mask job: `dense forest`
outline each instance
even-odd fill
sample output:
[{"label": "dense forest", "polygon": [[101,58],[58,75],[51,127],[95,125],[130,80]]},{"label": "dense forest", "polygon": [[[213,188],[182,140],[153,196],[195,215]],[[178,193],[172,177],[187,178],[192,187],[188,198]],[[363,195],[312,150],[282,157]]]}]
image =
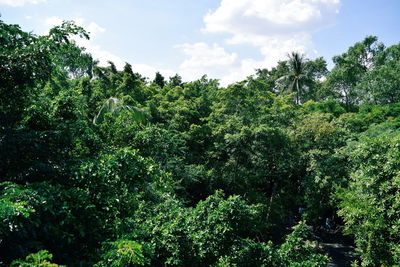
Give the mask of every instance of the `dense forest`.
[{"label": "dense forest", "polygon": [[245,80],[223,87],[216,80],[205,77],[185,83],[179,75],[167,78],[158,73],[153,81],[136,72],[128,62],[121,71],[111,62],[104,68],[75,42],[73,38],[90,38],[85,30],[69,21],[51,29],[47,36],[24,32],[19,26],[0,22],[0,265],[9,266],[181,266],[325,266],[330,259],[321,249],[315,236],[317,229],[332,226],[354,242],[358,257],[353,266],[394,266],[400,262],[400,44],[387,47],[374,36],[368,36],[333,58],[333,68],[328,70],[325,58],[307,59],[304,55],[294,52],[272,69],[259,69]]}]

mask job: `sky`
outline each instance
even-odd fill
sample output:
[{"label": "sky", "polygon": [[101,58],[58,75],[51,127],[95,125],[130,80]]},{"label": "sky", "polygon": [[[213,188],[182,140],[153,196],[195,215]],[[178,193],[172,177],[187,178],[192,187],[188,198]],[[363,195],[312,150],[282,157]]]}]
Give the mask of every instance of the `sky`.
[{"label": "sky", "polygon": [[370,35],[374,35],[387,46],[398,44],[400,40],[400,0],[115,0],[111,1],[99,0],[0,0],[0,19],[6,23],[19,24],[23,30],[39,34],[46,34],[52,26],[61,24],[63,20],[72,20],[90,32],[91,40],[76,40],[82,46],[105,66],[110,59],[120,70],[128,61],[136,72],[153,79],[157,70],[167,78],[177,73],[183,77],[184,81],[199,79],[205,74],[210,78],[219,79],[222,86],[241,80],[255,73],[256,69],[274,67],[278,61],[287,59],[288,52],[296,51],[305,54],[307,58],[313,59],[322,56],[327,60],[329,68],[333,66],[332,57],[343,53],[352,45]]}]

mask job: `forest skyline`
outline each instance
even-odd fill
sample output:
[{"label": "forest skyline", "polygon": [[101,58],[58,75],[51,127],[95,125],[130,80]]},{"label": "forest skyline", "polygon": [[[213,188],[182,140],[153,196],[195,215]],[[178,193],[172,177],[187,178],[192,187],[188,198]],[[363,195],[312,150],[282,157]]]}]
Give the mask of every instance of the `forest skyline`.
[{"label": "forest skyline", "polygon": [[332,57],[342,53],[351,45],[369,35],[373,35],[388,46],[395,44],[399,32],[396,21],[396,12],[399,8],[400,3],[392,0],[378,1],[342,1],[338,0],[316,1],[245,1],[209,0],[199,3],[176,0],[165,2],[157,0],[150,3],[139,1],[114,1],[110,3],[103,1],[87,1],[83,2],[60,0],[21,0],[15,1],[1,0],[0,4],[2,20],[9,23],[17,23],[26,31],[31,31],[37,34],[46,34],[52,26],[59,25],[65,20],[73,20],[90,32],[91,41],[78,40],[78,44],[85,47],[104,67],[110,59],[121,71],[126,61],[132,64],[134,70],[152,79],[158,70],[167,78],[179,72],[184,81],[196,80],[206,73],[210,78],[218,78],[223,86],[239,81],[254,73],[256,68],[271,68],[280,60],[285,60],[290,52],[297,51],[312,59],[322,56],[327,60],[328,68],[332,68]]}]

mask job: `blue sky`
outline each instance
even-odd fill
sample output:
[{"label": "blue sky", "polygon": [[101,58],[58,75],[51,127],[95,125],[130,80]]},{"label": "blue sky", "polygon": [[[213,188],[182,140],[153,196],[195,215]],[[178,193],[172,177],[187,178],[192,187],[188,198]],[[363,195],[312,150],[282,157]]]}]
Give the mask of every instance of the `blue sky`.
[{"label": "blue sky", "polygon": [[131,64],[135,70],[152,79],[156,70],[168,77],[178,73],[186,80],[198,79],[205,73],[212,78],[218,78],[225,85],[242,79],[251,74],[258,68],[270,68],[292,51],[298,51],[306,54],[310,58],[322,56],[330,62],[332,56],[345,52],[348,47],[368,35],[375,35],[388,46],[399,43],[400,29],[400,19],[397,14],[400,9],[400,0],[211,0],[116,0],[110,1],[94,0],[0,0],[1,19],[7,23],[20,24],[24,30],[40,34],[46,33],[50,27],[64,20],[74,20],[91,32],[91,41],[78,40],[78,43],[83,46],[104,64],[111,59],[120,69],[126,61]]}]

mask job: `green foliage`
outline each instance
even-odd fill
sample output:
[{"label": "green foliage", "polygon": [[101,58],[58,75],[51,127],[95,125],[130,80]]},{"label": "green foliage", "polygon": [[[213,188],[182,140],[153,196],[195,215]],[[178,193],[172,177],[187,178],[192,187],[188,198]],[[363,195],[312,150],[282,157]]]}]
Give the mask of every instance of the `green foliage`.
[{"label": "green foliage", "polygon": [[182,77],[177,74],[175,74],[175,75],[169,78],[169,80],[168,85],[172,88],[176,87],[177,86],[181,87],[183,86]]},{"label": "green foliage", "polygon": [[333,58],[335,66],[327,77],[326,87],[328,91],[326,95],[331,95],[342,101],[349,107],[355,104],[362,103],[366,93],[361,92],[357,87],[358,84],[369,71],[374,68],[377,63],[377,61],[384,50],[384,45],[377,42],[377,37],[373,36],[367,36],[362,42],[358,42],[353,46],[349,48],[347,52]]},{"label": "green foliage", "polygon": [[[0,88],[0,120],[4,126],[9,125],[13,125],[19,120],[24,108],[27,104],[32,88],[49,80],[52,74],[62,71],[70,66],[70,62],[82,56],[82,50],[76,47],[74,43],[70,41],[71,36],[77,35],[88,39],[87,33],[81,27],[77,26],[72,22],[65,22],[60,26],[55,27],[51,29],[49,35],[43,36],[38,36],[28,33],[22,31],[18,25],[9,25],[0,20],[1,43],[0,52],[0,82],[2,85]],[[75,57],[71,56],[70,51],[75,51]]]},{"label": "green foliage", "polygon": [[226,252],[236,241],[248,236],[255,237],[262,229],[259,228],[261,219],[260,206],[251,206],[236,196],[232,196],[225,200],[222,192],[216,192],[215,194],[204,201],[200,201],[196,207],[191,213],[188,219],[188,224],[190,228],[189,235],[193,246],[195,250],[195,255],[200,259],[202,263],[211,263],[226,253]]},{"label": "green foliage", "polygon": [[253,266],[284,266],[284,265],[280,256],[276,249],[273,246],[272,242],[265,243],[259,242],[255,242],[252,240],[247,239],[237,244],[233,245],[228,255],[220,257],[216,265],[222,267],[241,266],[245,267],[246,266],[250,267]]},{"label": "green foliage", "polygon": [[155,78],[153,82],[159,86],[161,88],[163,88],[165,85],[165,80],[163,76],[158,72],[156,72],[156,74]]},{"label": "green foliage", "polygon": [[278,251],[283,261],[285,266],[325,266],[328,262],[329,258],[326,256],[318,253],[315,242],[309,242],[310,235],[310,231],[308,229],[306,224],[301,220],[298,225],[294,226],[292,233],[287,236],[284,243],[279,247]]},{"label": "green foliage", "polygon": [[302,207],[305,209],[302,216],[309,223],[316,225],[320,224],[322,218],[326,218],[335,213],[337,206],[337,202],[334,196],[338,187],[347,185],[347,162],[345,156],[339,153],[332,154],[331,152],[324,150],[314,149],[307,152],[305,155],[308,162],[307,175],[304,179],[303,189],[304,191]]},{"label": "green foliage", "polygon": [[346,143],[349,133],[337,125],[331,113],[309,113],[296,123],[291,135],[294,142],[298,147],[301,152],[300,157],[301,164],[305,171],[304,176],[301,182],[302,198],[300,206],[304,209],[303,218],[314,225],[321,223],[321,218],[326,218],[335,212],[336,206],[333,196],[338,186],[345,186],[347,181],[347,174],[346,170],[347,166],[346,156],[338,152]]},{"label": "green foliage", "polygon": [[285,242],[278,247],[274,247],[271,242],[265,243],[259,242],[255,242],[251,240],[245,240],[233,246],[229,254],[220,258],[216,266],[326,266],[329,259],[326,255],[321,254],[318,250],[315,243],[310,241],[310,233],[304,222],[300,222],[299,224],[293,227],[293,231],[286,238]]},{"label": "green foliage", "polygon": [[346,112],[345,108],[343,107],[341,103],[335,100],[331,99],[319,102],[309,101],[303,104],[303,108],[304,107],[306,111],[312,112],[323,113],[328,113],[332,114],[336,117],[337,117]]},{"label": "green foliage", "polygon": [[112,220],[122,219],[133,214],[136,203],[141,197],[149,201],[156,200],[162,192],[171,193],[171,182],[167,174],[158,170],[152,161],[139,155],[138,151],[127,148],[116,150],[111,150],[99,155],[98,159],[92,160],[88,160],[80,166],[74,179],[77,186],[85,189],[93,203],[102,215],[108,218],[109,225],[103,225],[103,229],[118,227],[115,221]]},{"label": "green foliage", "polygon": [[94,117],[93,122],[94,124],[98,124],[102,122],[107,113],[109,113],[115,116],[116,115],[122,110],[125,109],[131,112],[132,114],[132,119],[137,123],[143,123],[145,119],[145,117],[144,112],[135,107],[124,105],[119,99],[115,98],[109,98],[102,106],[97,115]]},{"label": "green foliage", "polygon": [[40,36],[22,31],[18,25],[10,25],[0,21],[0,244],[1,264],[14,262],[14,266],[56,266],[46,249],[52,252],[57,262],[71,266],[167,266],[323,266],[328,260],[317,248],[305,222],[298,223],[290,234],[286,232],[302,218],[316,228],[324,217],[336,217],[338,210],[344,221],[335,221],[354,237],[363,266],[393,265],[400,261],[399,238],[399,130],[400,126],[399,81],[399,45],[384,48],[375,37],[368,37],[334,58],[334,68],[328,73],[324,58],[308,60],[296,52],[272,69],[260,69],[243,81],[222,88],[216,80],[203,77],[195,81],[184,83],[178,73],[167,80],[158,73],[152,82],[135,71],[128,62],[121,71],[111,62],[103,68],[74,41],[74,37],[89,38],[84,29],[71,22],[66,22],[50,30],[49,34]]},{"label": "green foliage", "polygon": [[319,58],[313,61],[308,60],[303,57],[305,56],[293,51],[288,57],[289,57],[288,61],[286,62],[287,66],[287,72],[282,76],[276,80],[277,87],[279,88],[278,90],[291,93],[295,93],[295,102],[298,104],[306,102],[308,100],[315,99],[315,96],[318,83],[317,80],[321,78],[327,71],[327,67],[326,62],[323,58]]},{"label": "green foliage", "polygon": [[103,260],[96,265],[97,266],[123,267],[136,266],[143,266],[145,262],[141,245],[134,241],[121,239],[114,242],[110,242],[106,244],[107,250],[102,256]]},{"label": "green foliage", "polygon": [[332,151],[333,149],[344,145],[345,141],[345,134],[343,130],[335,125],[332,121],[332,116],[329,114],[325,114],[315,113],[313,114],[307,115],[301,120],[299,120],[293,133],[295,139],[303,149],[319,149]]},{"label": "green foliage", "polygon": [[35,211],[31,205],[32,191],[28,189],[25,189],[21,186],[10,182],[4,182],[0,184],[0,219],[2,223],[0,225],[0,239],[9,232],[18,231],[22,226],[21,219],[27,218]]},{"label": "green foliage", "polygon": [[354,235],[358,250],[361,255],[363,266],[380,265],[392,265],[399,262],[399,256],[398,251],[400,236],[400,212],[399,201],[400,197],[399,192],[399,171],[400,167],[399,156],[399,137],[398,132],[396,136],[391,137],[384,134],[380,136],[376,137],[365,138],[354,146],[349,147],[349,153],[352,165],[349,187],[342,189],[339,195],[340,203],[340,209],[339,213],[346,222],[346,231]]},{"label": "green foliage", "polygon": [[362,79],[357,85],[357,89],[362,92],[364,101],[367,102],[377,104],[387,104],[399,102],[400,66],[400,45],[393,45],[385,50],[376,60],[376,66],[372,70],[368,71]]},{"label": "green foliage", "polygon": [[136,216],[132,218],[132,223],[131,231],[132,238],[139,240],[146,247],[145,254],[146,259],[149,259],[149,265],[156,266],[161,266],[166,264],[171,265],[187,265],[196,260],[193,256],[188,237],[188,226],[186,223],[187,212],[180,201],[166,194],[163,202],[151,207],[146,203],[141,203]]},{"label": "green foliage", "polygon": [[30,254],[24,259],[26,260],[16,260],[12,262],[10,266],[21,267],[30,267],[34,266],[41,267],[56,267],[60,265],[52,263],[51,262],[53,255],[51,254],[46,250],[40,250],[39,252]]},{"label": "green foliage", "polygon": [[247,243],[246,238],[261,237],[265,227],[262,222],[262,205],[249,205],[238,196],[226,197],[220,191],[200,202],[194,208],[186,208],[174,198],[168,197],[161,203],[150,209],[145,205],[141,206],[136,218],[132,223],[133,228],[136,228],[131,235],[135,239],[146,245],[147,249],[145,257],[151,258],[150,265],[161,265],[165,263],[169,265],[191,265],[200,266],[206,264],[215,264],[220,257],[227,256],[237,244],[242,242]]}]

